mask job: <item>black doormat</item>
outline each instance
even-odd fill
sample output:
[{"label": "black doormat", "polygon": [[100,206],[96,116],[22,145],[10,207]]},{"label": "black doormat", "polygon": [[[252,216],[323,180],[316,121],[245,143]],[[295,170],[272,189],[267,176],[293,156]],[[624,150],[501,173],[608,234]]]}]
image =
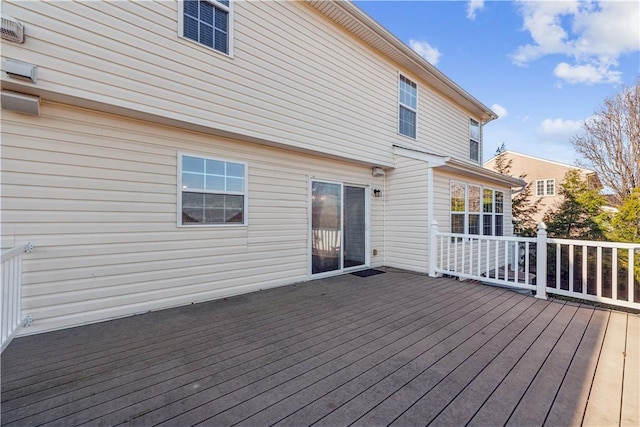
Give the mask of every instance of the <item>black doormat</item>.
[{"label": "black doormat", "polygon": [[360,277],[367,277],[379,274],[385,273],[385,271],[378,270],[374,269],[366,269],[368,270],[364,270],[351,273],[353,275]]}]

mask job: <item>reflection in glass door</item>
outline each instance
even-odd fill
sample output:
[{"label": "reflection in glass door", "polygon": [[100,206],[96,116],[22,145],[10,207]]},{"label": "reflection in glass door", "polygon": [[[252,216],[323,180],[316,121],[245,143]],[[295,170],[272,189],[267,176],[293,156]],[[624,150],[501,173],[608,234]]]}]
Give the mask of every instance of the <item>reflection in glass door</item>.
[{"label": "reflection in glass door", "polygon": [[344,186],[343,190],[344,212],[344,239],[343,262],[343,268],[361,266],[366,263],[366,244],[365,205],[365,188],[361,187],[356,187]]},{"label": "reflection in glass door", "polygon": [[366,261],[366,205],[365,188],[348,186],[336,183],[312,181],[311,222],[311,274],[325,273],[365,265]]}]

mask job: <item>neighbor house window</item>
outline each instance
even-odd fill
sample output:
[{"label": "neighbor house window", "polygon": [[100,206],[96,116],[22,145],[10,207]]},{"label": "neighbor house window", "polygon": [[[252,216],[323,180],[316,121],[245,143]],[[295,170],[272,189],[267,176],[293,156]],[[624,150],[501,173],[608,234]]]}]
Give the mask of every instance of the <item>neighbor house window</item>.
[{"label": "neighbor house window", "polygon": [[182,4],[180,21],[182,25],[182,36],[225,54],[230,54],[231,36],[231,31],[230,33],[232,8],[229,0],[183,0]]},{"label": "neighbor house window", "polygon": [[401,75],[399,77],[399,133],[412,138],[416,138],[417,120],[417,85],[405,77]]},{"label": "neighbor house window", "polygon": [[452,181],[450,185],[451,209],[451,232],[461,234],[500,236],[504,235],[504,192],[471,184]]},{"label": "neighbor house window", "polygon": [[536,196],[555,196],[555,179],[548,179],[544,180],[536,180]]},{"label": "neighbor house window", "polygon": [[179,158],[179,192],[180,214],[179,225],[246,224],[247,188],[247,164],[204,157],[181,154]]},{"label": "neighbor house window", "polygon": [[481,135],[479,122],[470,118],[469,126],[470,150],[470,159],[479,162],[480,160],[480,149]]}]

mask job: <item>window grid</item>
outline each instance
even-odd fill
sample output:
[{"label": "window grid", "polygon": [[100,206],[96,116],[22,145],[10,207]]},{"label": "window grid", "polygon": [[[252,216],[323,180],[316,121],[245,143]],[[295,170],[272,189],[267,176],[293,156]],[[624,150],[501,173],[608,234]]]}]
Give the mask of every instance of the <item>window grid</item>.
[{"label": "window grid", "polygon": [[187,155],[179,155],[180,173],[180,210],[181,218],[178,225],[214,225],[227,224],[246,225],[246,165],[243,163],[227,161],[204,157]]},{"label": "window grid", "polygon": [[183,33],[184,37],[188,38],[225,54],[229,54],[229,17],[230,7],[229,0],[185,0],[183,3]]},{"label": "window grid", "polygon": [[555,179],[544,179],[542,180],[536,180],[536,196],[555,196]]},{"label": "window grid", "polygon": [[417,120],[417,85],[413,82],[400,74],[399,79],[399,133],[412,138],[416,138]]},{"label": "window grid", "polygon": [[504,192],[471,184],[451,181],[450,192],[451,232],[458,234],[482,235],[491,236],[504,236]]}]

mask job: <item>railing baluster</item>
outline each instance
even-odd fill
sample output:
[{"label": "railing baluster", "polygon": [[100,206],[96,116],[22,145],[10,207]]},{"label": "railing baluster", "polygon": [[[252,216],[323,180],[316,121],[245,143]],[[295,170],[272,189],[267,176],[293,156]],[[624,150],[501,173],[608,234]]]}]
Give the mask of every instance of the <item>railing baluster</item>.
[{"label": "railing baluster", "polygon": [[635,266],[634,261],[634,250],[630,248],[628,251],[628,282],[627,286],[628,294],[628,302],[634,302],[633,293],[634,287],[634,270]]},{"label": "railing baluster", "polygon": [[32,252],[33,246],[30,242],[23,246],[18,246],[2,252],[2,280],[0,292],[0,347],[0,352],[5,349],[22,324],[21,296],[22,292],[22,254],[26,252]]},{"label": "railing baluster", "polygon": [[575,289],[573,285],[574,283],[574,248],[573,244],[569,244],[568,246],[569,250],[569,257],[568,261],[569,265],[569,283],[568,290],[575,293]]},{"label": "railing baluster", "polygon": [[598,246],[597,249],[597,263],[596,268],[597,270],[596,275],[597,273],[596,284],[596,295],[598,296],[602,296],[602,247]]},{"label": "railing baluster", "polygon": [[557,289],[561,289],[561,260],[562,246],[559,242],[556,245],[556,277],[555,288]]},{"label": "railing baluster", "polygon": [[530,281],[529,276],[529,266],[530,250],[530,246],[528,242],[525,242],[525,261],[524,265],[525,273],[525,284],[529,284]]},{"label": "railing baluster", "polygon": [[612,284],[612,299],[617,301],[618,280],[617,282],[618,276],[617,272],[618,268],[618,255],[617,248],[613,247],[612,250],[612,270],[611,274]]},{"label": "railing baluster", "polygon": [[498,243],[497,239],[493,249],[495,254],[496,254],[495,259],[495,261],[493,265],[493,270],[495,274],[496,279],[500,279],[500,274],[498,274],[499,269],[500,265],[500,258],[499,251],[500,253],[500,248],[498,244]]},{"label": "railing baluster", "polygon": [[585,295],[588,293],[587,291],[587,287],[588,261],[588,253],[587,246],[583,245],[582,248],[582,294]]},{"label": "railing baluster", "polygon": [[461,253],[461,262],[460,271],[463,273],[465,273],[465,261],[466,243],[466,239],[463,238],[462,240]]}]

